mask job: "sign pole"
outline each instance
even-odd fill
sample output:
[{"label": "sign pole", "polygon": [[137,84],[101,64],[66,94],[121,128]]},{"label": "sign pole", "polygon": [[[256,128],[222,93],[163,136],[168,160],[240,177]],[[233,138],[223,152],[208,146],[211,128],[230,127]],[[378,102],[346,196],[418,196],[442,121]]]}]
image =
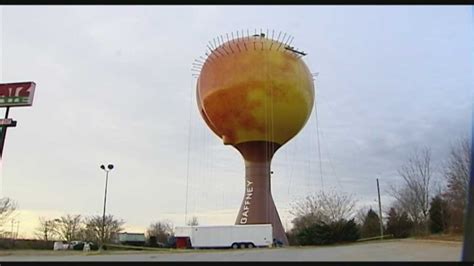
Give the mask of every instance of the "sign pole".
[{"label": "sign pole", "polygon": [[[7,128],[9,127],[5,126],[2,126],[1,129],[2,133],[1,131],[0,148],[0,160],[2,159],[3,155],[3,150],[6,136]],[[6,107],[5,118],[6,119],[8,119],[9,113],[9,108],[11,107]]]}]

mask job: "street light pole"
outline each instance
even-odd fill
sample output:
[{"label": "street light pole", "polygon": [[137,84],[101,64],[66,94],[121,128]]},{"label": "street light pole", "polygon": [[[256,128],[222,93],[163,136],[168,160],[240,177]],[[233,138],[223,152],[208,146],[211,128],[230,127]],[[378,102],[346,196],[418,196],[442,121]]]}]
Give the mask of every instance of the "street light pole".
[{"label": "street light pole", "polygon": [[102,231],[101,239],[102,245],[103,245],[105,237],[105,221],[106,203],[107,189],[108,179],[108,175],[109,171],[106,171],[106,181],[105,185],[104,202],[103,211],[102,224],[102,228],[101,233]]},{"label": "street light pole", "polygon": [[100,248],[102,250],[104,245],[105,239],[105,222],[106,204],[107,191],[108,183],[108,176],[109,172],[113,169],[114,166],[112,164],[108,164],[107,169],[106,168],[103,164],[99,167],[106,172],[106,180],[105,185],[104,202],[103,211],[102,222],[101,239],[101,243]]}]

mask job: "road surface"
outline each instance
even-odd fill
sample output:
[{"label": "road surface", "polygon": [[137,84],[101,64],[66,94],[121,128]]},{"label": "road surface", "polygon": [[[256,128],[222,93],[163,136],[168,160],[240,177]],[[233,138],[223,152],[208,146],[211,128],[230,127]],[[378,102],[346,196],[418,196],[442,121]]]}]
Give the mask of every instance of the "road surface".
[{"label": "road surface", "polygon": [[106,254],[89,254],[78,251],[78,255],[61,255],[60,251],[53,252],[54,255],[28,254],[14,254],[0,256],[0,262],[5,261],[460,261],[462,242],[432,241],[406,239],[404,240],[392,240],[361,243],[328,247],[298,247],[263,249],[227,250],[198,250],[187,252],[164,252],[144,251],[116,252],[111,251]]}]

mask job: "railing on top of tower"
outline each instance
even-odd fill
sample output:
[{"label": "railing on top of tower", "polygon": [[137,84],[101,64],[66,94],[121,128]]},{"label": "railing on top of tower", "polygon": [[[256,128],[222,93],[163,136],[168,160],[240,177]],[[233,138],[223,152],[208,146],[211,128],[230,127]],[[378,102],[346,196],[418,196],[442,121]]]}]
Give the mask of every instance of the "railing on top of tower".
[{"label": "railing on top of tower", "polygon": [[[280,31],[275,39],[276,34],[274,30],[271,31],[271,38],[268,29],[264,33],[261,28],[259,33],[255,28],[254,34],[250,34],[248,28],[245,35],[242,29],[239,36],[239,31],[236,31],[236,35],[234,38],[234,32],[231,32],[230,39],[228,33],[225,34],[226,38],[225,41],[223,35],[219,35],[215,38],[214,38],[206,44],[206,51],[204,52],[204,56],[200,56],[193,61],[191,70],[194,77],[198,77],[205,63],[212,62],[222,56],[227,56],[236,52],[248,51],[249,49],[246,42],[243,42],[244,47],[240,47],[238,42],[234,41],[247,40],[253,40],[253,50],[258,50],[255,40],[260,41],[260,50],[262,51],[267,48],[262,40],[270,40],[271,43],[267,50],[272,50],[274,44],[278,44],[277,51],[279,51],[283,46],[282,52],[288,52],[298,58],[307,55],[304,51],[300,51],[290,44],[294,41],[294,37],[284,32]],[[237,51],[233,49],[230,43],[234,44],[237,48]],[[281,40],[280,39],[282,33],[284,34]]]}]

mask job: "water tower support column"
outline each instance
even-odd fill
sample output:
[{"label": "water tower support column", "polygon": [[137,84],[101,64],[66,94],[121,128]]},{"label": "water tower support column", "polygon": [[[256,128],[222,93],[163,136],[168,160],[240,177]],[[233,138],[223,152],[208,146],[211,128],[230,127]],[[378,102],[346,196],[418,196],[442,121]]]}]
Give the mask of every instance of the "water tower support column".
[{"label": "water tower support column", "polygon": [[263,141],[254,141],[235,145],[236,147],[244,157],[245,161],[245,191],[243,201],[236,220],[236,225],[251,224],[272,224],[273,228],[273,237],[283,242],[284,246],[289,244],[283,227],[271,194],[271,177],[270,172],[271,160],[275,152],[280,146],[279,144]]}]

